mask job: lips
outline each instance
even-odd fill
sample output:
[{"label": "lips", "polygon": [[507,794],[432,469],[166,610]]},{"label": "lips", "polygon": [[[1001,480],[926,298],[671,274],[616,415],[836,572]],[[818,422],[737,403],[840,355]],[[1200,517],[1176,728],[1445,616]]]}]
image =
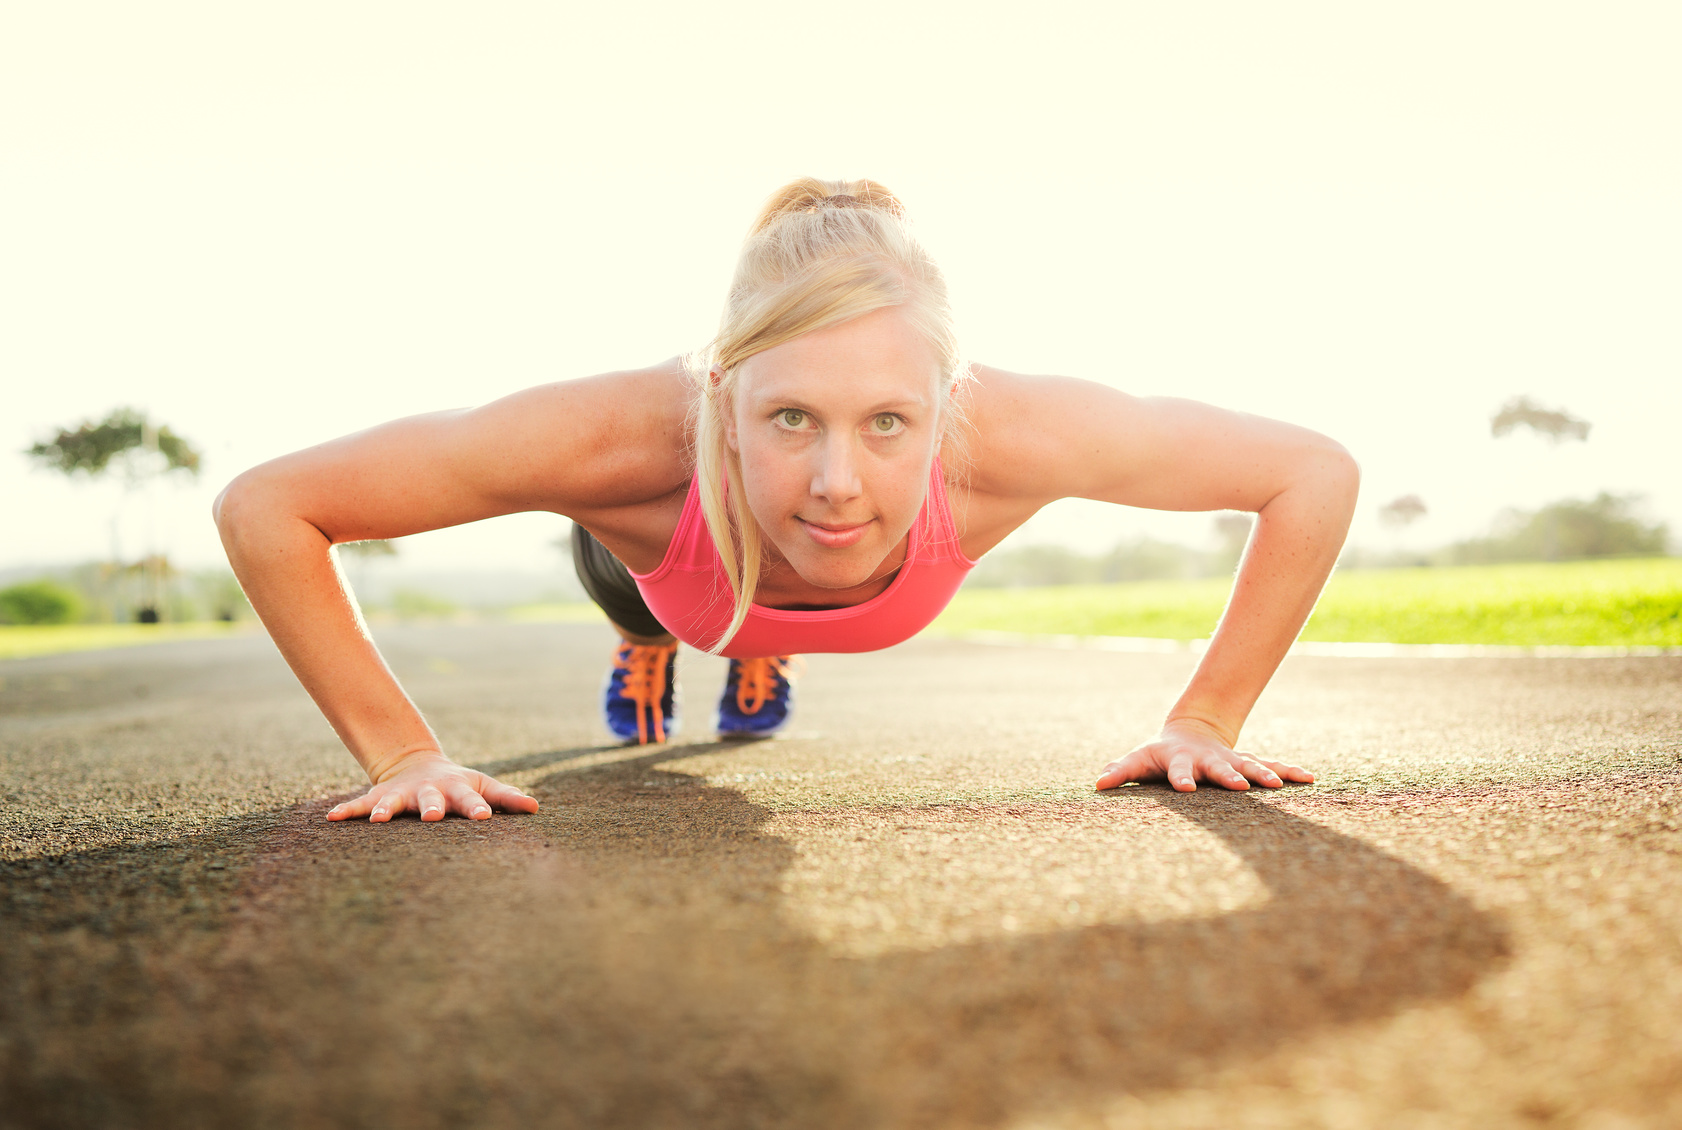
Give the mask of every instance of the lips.
[{"label": "lips", "polygon": [[855,525],[817,524],[796,517],[802,527],[815,542],[827,548],[845,548],[853,545],[862,539],[870,525],[869,521]]}]

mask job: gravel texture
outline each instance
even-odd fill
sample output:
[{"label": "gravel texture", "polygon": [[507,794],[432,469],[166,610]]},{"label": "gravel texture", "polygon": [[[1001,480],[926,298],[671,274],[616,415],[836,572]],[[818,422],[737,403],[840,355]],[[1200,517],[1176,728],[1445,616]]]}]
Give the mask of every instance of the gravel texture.
[{"label": "gravel texture", "polygon": [[1677,1127],[1682,1109],[1682,658],[1289,659],[1247,729],[1246,748],[1304,762],[1321,782],[1276,792],[1088,791],[1102,763],[1147,736],[1189,670],[1190,658],[917,641],[875,656],[810,656],[793,735],[770,743],[725,745],[703,739],[723,663],[684,653],[689,720],[676,744],[651,750],[607,746],[593,707],[611,640],[599,626],[478,624],[392,628],[381,635],[390,659],[455,755],[536,792],[544,810],[482,822],[327,824],[322,814],[360,774],[261,636],[0,662],[0,1122],[8,1126],[1069,1127]]}]

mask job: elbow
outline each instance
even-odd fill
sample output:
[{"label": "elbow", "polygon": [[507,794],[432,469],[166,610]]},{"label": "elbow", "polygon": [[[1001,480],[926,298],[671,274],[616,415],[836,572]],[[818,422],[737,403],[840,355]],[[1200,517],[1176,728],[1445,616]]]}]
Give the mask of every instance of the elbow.
[{"label": "elbow", "polygon": [[211,507],[212,517],[230,560],[234,557],[241,542],[245,540],[255,524],[261,521],[260,513],[264,508],[263,497],[266,493],[259,468],[244,472],[231,481],[217,496]]},{"label": "elbow", "polygon": [[1359,492],[1361,477],[1361,468],[1354,456],[1341,444],[1328,440],[1328,450],[1326,455],[1329,465],[1327,472],[1328,479],[1337,485],[1341,492],[1346,496],[1352,509]]},{"label": "elbow", "polygon": [[228,483],[217,495],[211,505],[211,517],[223,539],[226,542],[249,493],[248,471]]},{"label": "elbow", "polygon": [[1359,495],[1361,471],[1358,461],[1342,444],[1322,437],[1310,461],[1309,478],[1326,500],[1331,510],[1340,516],[1345,530],[1353,518]]},{"label": "elbow", "polygon": [[1309,433],[1310,438],[1298,448],[1282,495],[1287,495],[1313,507],[1322,514],[1340,517],[1345,528],[1353,518],[1359,493],[1361,473],[1359,462],[1342,444],[1316,433]]}]

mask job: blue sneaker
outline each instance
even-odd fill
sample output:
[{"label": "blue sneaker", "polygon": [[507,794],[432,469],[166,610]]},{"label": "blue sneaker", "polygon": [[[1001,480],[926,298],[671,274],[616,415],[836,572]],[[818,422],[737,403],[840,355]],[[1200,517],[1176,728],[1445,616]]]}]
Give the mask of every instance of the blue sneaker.
[{"label": "blue sneaker", "polygon": [[718,704],[716,728],[720,738],[745,739],[770,737],[783,728],[789,720],[793,699],[792,674],[793,656],[731,660],[724,692]]},{"label": "blue sneaker", "polygon": [[679,728],[675,679],[676,646],[636,645],[623,640],[616,652],[603,689],[603,710],[608,729],[623,742],[641,744],[667,741]]}]

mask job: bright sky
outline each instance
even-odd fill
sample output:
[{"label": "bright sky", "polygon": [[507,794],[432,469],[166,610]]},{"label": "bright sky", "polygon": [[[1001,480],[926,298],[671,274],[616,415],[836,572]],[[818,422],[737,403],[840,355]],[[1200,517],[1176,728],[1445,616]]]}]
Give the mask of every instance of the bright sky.
[{"label": "bright sky", "polygon": [[[133,403],[206,450],[202,481],[155,491],[151,536],[185,565],[221,561],[207,506],[227,478],[266,458],[399,415],[484,401],[530,384],[652,362],[703,342],[713,327],[740,237],[761,199],[791,175],[869,176],[900,193],[948,273],[971,354],[992,365],[1089,377],[1137,392],[1183,395],[1305,423],[1343,440],[1366,469],[1356,542],[1391,545],[1375,511],[1398,494],[1419,493],[1432,511],[1408,536],[1421,546],[1480,531],[1501,506],[1636,490],[1682,534],[1682,66],[1682,6],[1654,3],[901,3],[892,8],[771,4],[107,3],[7,4],[0,34],[0,566],[89,560],[108,553],[119,487],[69,484],[13,455],[54,428]],[[522,516],[410,540],[407,559],[429,567],[555,568],[557,518]],[[1200,541],[1210,520],[1069,503],[1037,518],[1020,537],[1099,549],[1137,532]],[[1520,392],[1593,421],[1587,445],[1489,438],[1490,413]],[[131,502],[121,532],[126,553],[145,548],[145,505]]]}]

